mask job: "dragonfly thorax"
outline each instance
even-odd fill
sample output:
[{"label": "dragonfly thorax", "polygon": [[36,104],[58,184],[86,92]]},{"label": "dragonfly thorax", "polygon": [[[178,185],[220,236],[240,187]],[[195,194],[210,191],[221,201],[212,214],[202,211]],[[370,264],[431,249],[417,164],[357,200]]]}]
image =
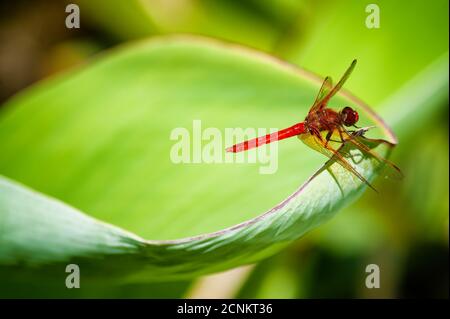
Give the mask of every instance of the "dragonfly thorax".
[{"label": "dragonfly thorax", "polygon": [[331,131],[338,127],[342,125],[342,118],[341,114],[329,108],[323,108],[323,109],[310,113],[305,120],[305,124],[310,132]]}]

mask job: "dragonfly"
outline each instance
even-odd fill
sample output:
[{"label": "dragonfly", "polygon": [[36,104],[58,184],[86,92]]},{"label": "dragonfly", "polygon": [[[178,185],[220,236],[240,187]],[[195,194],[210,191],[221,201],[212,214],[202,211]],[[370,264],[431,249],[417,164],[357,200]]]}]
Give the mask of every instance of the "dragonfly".
[{"label": "dragonfly", "polygon": [[374,152],[367,144],[377,141],[386,141],[366,138],[364,134],[369,128],[360,128],[356,125],[359,119],[359,115],[357,111],[349,106],[343,107],[340,111],[336,111],[326,106],[330,100],[342,87],[351,74],[355,67],[357,60],[353,61],[337,84],[333,88],[332,79],[328,75],[324,80],[313,104],[303,122],[298,123],[274,133],[269,134],[239,143],[227,148],[225,151],[235,153],[246,151],[263,145],[295,136],[308,146],[328,157],[329,159],[338,163],[345,169],[350,172],[371,188],[376,191],[376,190],[349,162],[341,151],[345,145],[349,143],[354,147],[360,150],[364,155],[373,157],[380,163],[392,169],[396,176],[402,176],[400,169],[393,163]]}]

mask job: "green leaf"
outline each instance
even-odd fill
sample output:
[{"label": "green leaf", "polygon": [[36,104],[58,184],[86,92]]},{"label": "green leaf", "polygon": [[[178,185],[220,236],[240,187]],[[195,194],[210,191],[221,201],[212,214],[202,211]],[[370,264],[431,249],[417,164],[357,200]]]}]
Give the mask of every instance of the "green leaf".
[{"label": "green leaf", "polygon": [[[21,277],[33,281],[35,271],[56,280],[55,271],[62,276],[65,263],[77,262],[88,280],[159,281],[189,278],[257,261],[272,254],[330,218],[341,208],[357,198],[366,188],[359,180],[332,161],[324,166],[325,158],[294,139],[278,143],[278,168],[274,174],[259,174],[260,164],[173,164],[169,155],[175,142],[169,138],[173,128],[187,127],[192,133],[193,120],[200,119],[204,128],[256,128],[287,127],[303,119],[322,84],[319,77],[254,51],[205,39],[168,37],[128,45],[101,56],[90,65],[36,85],[8,102],[0,115],[0,173],[8,177],[0,179],[0,262],[5,274],[19,272]],[[395,140],[388,128],[361,102],[346,93],[337,95],[329,104],[335,107],[350,105],[359,110],[362,125],[378,124],[378,137]],[[375,179],[379,166],[373,159],[356,155],[358,171],[369,180]],[[374,148],[383,157],[392,149],[384,142]],[[317,178],[308,179],[322,166]],[[10,179],[23,183],[35,191],[20,185]]]}]

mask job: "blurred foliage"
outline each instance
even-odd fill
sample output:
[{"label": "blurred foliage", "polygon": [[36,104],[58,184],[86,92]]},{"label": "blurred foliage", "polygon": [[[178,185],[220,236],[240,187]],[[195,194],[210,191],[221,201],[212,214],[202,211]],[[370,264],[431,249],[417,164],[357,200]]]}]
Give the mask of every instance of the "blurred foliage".
[{"label": "blurred foliage", "polygon": [[443,0],[434,1],[433,4],[419,0],[409,2],[382,0],[376,2],[380,9],[380,29],[370,29],[365,26],[365,21],[368,14],[365,10],[367,2],[359,0],[348,1],[317,1],[312,20],[302,41],[295,42],[282,56],[300,65],[306,66],[320,74],[336,74],[351,57],[359,60],[358,69],[346,87],[376,109],[380,103],[432,62],[448,50],[448,2]]},{"label": "blurred foliage", "polygon": [[[377,188],[383,191],[378,195],[368,192],[358,201],[324,226],[314,231],[284,252],[257,265],[237,296],[244,297],[408,297],[428,296],[448,297],[448,214],[449,210],[448,165],[448,88],[448,39],[448,2],[443,0],[431,1],[396,1],[380,0],[381,29],[367,29],[364,24],[367,14],[364,9],[368,2],[360,0],[344,1],[282,0],[278,1],[236,0],[174,0],[170,1],[158,0],[79,0],[82,14],[82,32],[66,31],[67,41],[88,41],[97,49],[140,37],[177,32],[197,33],[240,43],[266,51],[322,75],[339,74],[352,58],[359,58],[358,67],[345,87],[381,112],[400,137],[400,143],[395,152],[393,160],[404,170],[406,177],[402,182],[378,181]],[[382,270],[382,289],[372,292],[362,286],[365,266],[369,263],[379,263]],[[40,56],[52,44],[43,47],[26,60],[28,65],[42,64]],[[18,78],[14,89],[0,90],[2,98],[35,80],[25,80]],[[436,65],[437,60],[442,71],[420,76],[431,66]],[[407,102],[414,111],[402,116],[407,107],[399,108],[397,104]],[[20,74],[27,71],[18,67],[7,74]],[[172,296],[179,296],[184,293],[174,289]],[[54,63],[51,57],[45,65]],[[10,39],[6,33],[1,39]],[[85,53],[85,59],[93,50]]]},{"label": "blurred foliage", "polygon": [[358,69],[346,87],[370,104],[375,106],[440,55],[448,50],[448,2],[444,0],[435,1],[432,6],[426,2],[417,0],[408,2],[383,0],[377,2],[380,8],[381,23],[379,29],[370,29],[365,26],[367,3],[361,0],[338,1],[288,0],[275,1],[235,0],[176,0],[172,1],[152,0],[116,0],[112,1],[100,0],[95,1],[78,0],[82,11],[92,18],[92,23],[99,25],[108,32],[119,35],[123,40],[139,36],[174,32],[193,33],[211,36],[244,44],[268,51],[320,74],[340,74],[342,67],[354,58],[359,59]]},{"label": "blurred foliage", "polygon": [[153,0],[101,0],[97,1],[83,0],[75,1],[80,5],[81,11],[85,12],[91,19],[92,23],[103,28],[109,33],[116,35],[122,39],[136,38],[148,35],[171,33],[177,32],[207,35],[248,44],[261,49],[267,49],[271,47],[276,38],[278,30],[263,16],[254,13],[253,6],[246,2],[219,0],[210,1],[206,0],[189,0],[175,1]]}]

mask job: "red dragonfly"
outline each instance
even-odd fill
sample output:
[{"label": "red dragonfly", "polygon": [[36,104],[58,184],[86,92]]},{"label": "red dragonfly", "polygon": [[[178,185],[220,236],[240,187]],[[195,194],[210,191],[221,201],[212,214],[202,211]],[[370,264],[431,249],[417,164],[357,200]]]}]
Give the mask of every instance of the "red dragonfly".
[{"label": "red dragonfly", "polygon": [[[375,190],[372,186],[347,160],[340,152],[340,148],[346,143],[350,143],[366,155],[370,155],[380,162],[392,168],[396,171],[396,175],[401,175],[400,169],[391,162],[375,153],[364,142],[365,139],[369,142],[382,141],[365,138],[363,135],[368,129],[352,130],[348,130],[347,127],[353,127],[359,129],[356,125],[359,119],[359,115],[357,111],[347,105],[338,112],[327,107],[327,104],[330,100],[341,88],[352,72],[356,64],[356,60],[354,60],[346,71],[338,83],[333,88],[331,77],[326,77],[321,87],[314,103],[308,113],[304,121],[274,133],[263,136],[234,145],[226,149],[226,151],[235,153],[249,150],[259,146],[291,137],[296,136],[308,146],[334,160],[370,187]],[[329,142],[339,143],[341,147],[335,147]]]}]

